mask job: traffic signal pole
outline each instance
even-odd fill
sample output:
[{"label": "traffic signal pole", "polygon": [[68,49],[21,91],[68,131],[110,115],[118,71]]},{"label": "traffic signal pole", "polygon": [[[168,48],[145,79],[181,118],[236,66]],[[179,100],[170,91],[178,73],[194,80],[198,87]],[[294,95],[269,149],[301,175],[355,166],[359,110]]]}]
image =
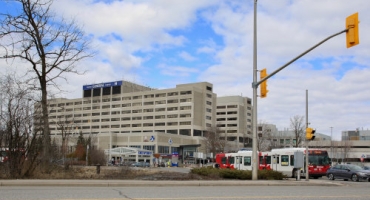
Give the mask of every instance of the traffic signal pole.
[{"label": "traffic signal pole", "polygon": [[[257,143],[257,90],[259,85],[264,81],[265,81],[300,58],[330,39],[336,36],[349,31],[350,27],[347,28],[326,38],[312,47],[307,50],[299,55],[264,78],[257,82],[257,24],[257,0],[254,0],[254,29],[253,36],[254,34],[253,41],[253,81],[252,85],[253,91],[253,99],[252,97],[253,105],[252,128],[253,134],[252,132],[253,137],[252,144],[252,180],[258,180],[258,164]],[[306,163],[306,167],[307,165],[309,163]],[[307,175],[306,178],[307,180]]]}]

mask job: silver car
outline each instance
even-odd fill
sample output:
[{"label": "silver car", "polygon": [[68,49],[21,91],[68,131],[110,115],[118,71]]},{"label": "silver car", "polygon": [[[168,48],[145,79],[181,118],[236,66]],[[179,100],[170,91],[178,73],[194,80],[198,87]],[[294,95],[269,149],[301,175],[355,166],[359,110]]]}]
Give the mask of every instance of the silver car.
[{"label": "silver car", "polygon": [[328,170],[327,169],[326,176],[331,180],[339,179],[343,179],[346,181],[350,179],[353,181],[358,181],[362,180],[366,181],[370,181],[370,170],[366,170],[359,166],[351,164],[339,164],[332,167]]}]

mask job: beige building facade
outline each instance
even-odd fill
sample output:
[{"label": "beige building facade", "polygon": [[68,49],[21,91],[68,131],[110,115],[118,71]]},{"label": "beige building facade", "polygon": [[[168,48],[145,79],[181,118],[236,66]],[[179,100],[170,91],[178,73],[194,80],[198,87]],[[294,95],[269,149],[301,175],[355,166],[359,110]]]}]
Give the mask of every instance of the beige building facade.
[{"label": "beige building facade", "polygon": [[95,147],[102,149],[106,149],[118,147],[133,147],[151,150],[155,153],[166,154],[179,153],[185,157],[192,158],[195,151],[202,151],[203,134],[208,128],[215,124],[216,118],[216,104],[217,96],[213,91],[213,85],[206,82],[176,85],[176,88],[158,90],[125,81],[117,81],[115,82],[87,85],[83,86],[83,98],[73,99],[58,98],[49,100],[49,118],[51,133],[54,140],[60,141],[62,133],[66,129],[71,133],[70,144],[71,146],[81,132],[84,137],[92,136]]}]

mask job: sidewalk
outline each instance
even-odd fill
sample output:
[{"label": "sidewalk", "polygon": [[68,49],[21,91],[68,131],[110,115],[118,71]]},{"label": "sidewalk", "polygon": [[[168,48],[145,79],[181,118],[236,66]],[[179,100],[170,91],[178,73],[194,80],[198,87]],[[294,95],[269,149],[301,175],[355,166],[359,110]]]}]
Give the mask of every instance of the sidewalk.
[{"label": "sidewalk", "polygon": [[297,181],[292,179],[288,180],[258,180],[254,181],[248,180],[214,180],[204,181],[200,180],[182,181],[156,181],[134,180],[67,180],[63,179],[59,180],[41,180],[19,179],[17,180],[0,180],[0,187],[9,186],[45,186],[72,187],[78,187],[76,186],[85,187],[127,187],[150,186],[157,187],[180,186],[342,186],[343,184],[327,180],[308,180],[310,181],[303,180]]}]

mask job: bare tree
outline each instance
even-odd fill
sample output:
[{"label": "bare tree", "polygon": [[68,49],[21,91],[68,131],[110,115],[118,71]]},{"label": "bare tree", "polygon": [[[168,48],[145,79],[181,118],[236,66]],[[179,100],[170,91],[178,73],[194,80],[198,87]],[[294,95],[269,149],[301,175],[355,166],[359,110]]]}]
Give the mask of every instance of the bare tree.
[{"label": "bare tree", "polygon": [[[63,162],[64,166],[66,164],[65,160],[68,146],[69,138],[72,133],[73,129],[73,124],[72,122],[74,121],[72,117],[71,119],[71,116],[66,115],[62,117],[58,117],[56,121],[53,123],[56,123],[58,129],[61,135],[61,150]],[[64,108],[61,109],[64,110]],[[57,146],[59,145],[57,144],[56,144]]]},{"label": "bare tree", "polygon": [[1,123],[4,130],[2,133],[2,144],[7,156],[7,160],[5,165],[5,173],[12,178],[20,178],[30,175],[38,164],[38,153],[42,148],[42,144],[37,131],[32,131],[33,118],[31,106],[30,102],[32,98],[27,87],[24,84],[17,82],[15,77],[9,75],[0,80],[1,94],[2,99],[1,106]]},{"label": "bare tree", "polygon": [[294,137],[296,141],[297,142],[293,145],[296,147],[297,147],[302,143],[303,139],[305,136],[305,129],[304,118],[305,117],[297,115],[290,119],[290,126],[294,133]]},{"label": "bare tree", "polygon": [[50,158],[50,149],[51,145],[47,101],[47,86],[54,86],[58,88],[55,80],[59,78],[66,79],[62,74],[69,73],[79,73],[76,69],[75,63],[87,57],[92,56],[88,51],[89,42],[74,21],[68,22],[63,19],[57,19],[55,14],[51,13],[51,6],[54,0],[13,0],[12,2],[17,5],[18,10],[11,10],[13,12],[1,13],[0,30],[0,46],[5,52],[0,58],[8,60],[18,59],[29,64],[29,74],[34,75],[29,79],[30,83],[37,81],[40,89],[42,94],[41,102],[42,112],[42,125],[44,148],[44,158],[46,162]]},{"label": "bare tree", "polygon": [[222,132],[218,126],[212,126],[208,128],[207,131],[204,136],[206,139],[206,148],[207,152],[211,152],[213,155],[214,156],[219,152],[224,152],[227,145],[227,141],[225,137],[222,137],[221,132]]},{"label": "bare tree", "polygon": [[268,124],[261,121],[258,125],[257,142],[257,150],[260,151],[267,151],[271,150],[271,146],[272,142],[271,141],[272,137],[271,133],[271,129],[269,129]]}]

